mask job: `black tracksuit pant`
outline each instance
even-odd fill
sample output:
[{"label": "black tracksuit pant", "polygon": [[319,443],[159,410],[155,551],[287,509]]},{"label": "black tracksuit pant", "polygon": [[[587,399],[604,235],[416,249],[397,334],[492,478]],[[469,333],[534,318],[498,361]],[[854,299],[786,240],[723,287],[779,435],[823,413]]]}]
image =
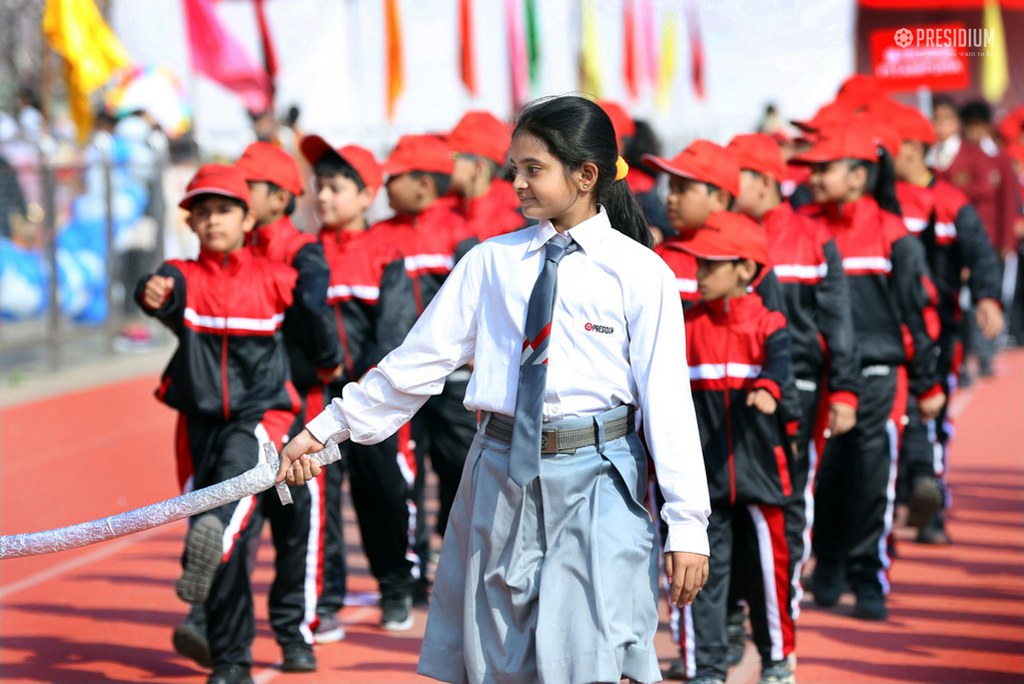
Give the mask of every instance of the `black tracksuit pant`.
[{"label": "black tracksuit pant", "polygon": [[[216,573],[205,605],[207,632],[213,665],[252,662],[250,648],[255,635],[254,605],[250,582],[249,554],[258,542],[263,519],[260,497],[251,496],[231,504],[214,509],[191,520],[208,515],[216,516],[224,526],[223,545],[223,561]],[[279,444],[294,414],[280,411],[271,411],[259,416],[237,418],[229,421],[179,416],[176,441],[179,458],[188,457],[192,467],[192,490],[208,487],[241,474],[257,465],[262,452],[260,435],[279,435],[275,440]]]},{"label": "black tracksuit pant", "polygon": [[708,529],[710,548],[709,574],[707,582],[692,604],[682,610],[680,631],[682,654],[687,677],[715,677],[726,680],[728,670],[726,617],[730,585],[747,600],[755,643],[764,663],[786,659],[796,646],[792,610],[793,589],[791,580],[795,558],[791,553],[782,507],[759,504],[729,506],[728,502],[713,502]]},{"label": "black tracksuit pant", "polygon": [[415,546],[422,568],[426,568],[429,552],[429,532],[427,528],[424,503],[426,473],[425,464],[428,453],[433,468],[439,479],[439,508],[436,531],[443,536],[467,455],[477,430],[477,415],[463,406],[469,378],[469,368],[456,370],[448,379],[441,394],[431,397],[412,420],[412,437],[414,441],[417,467],[413,496],[417,511],[416,542]]},{"label": "black tracksuit pant", "polygon": [[889,591],[888,570],[891,564],[889,549],[895,501],[895,482],[897,474],[901,421],[906,411],[907,384],[905,369],[899,366],[873,365],[862,368],[863,387],[860,395],[856,426],[848,433],[831,438],[827,443],[818,472],[816,481],[813,544],[818,563],[845,565],[850,585],[856,593],[880,591],[885,596]]}]

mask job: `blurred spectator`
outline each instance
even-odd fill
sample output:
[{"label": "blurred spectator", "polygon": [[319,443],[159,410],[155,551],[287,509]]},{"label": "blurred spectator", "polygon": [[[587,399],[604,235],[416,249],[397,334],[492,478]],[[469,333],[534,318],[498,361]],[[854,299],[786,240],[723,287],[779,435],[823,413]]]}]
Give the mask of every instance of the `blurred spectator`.
[{"label": "blurred spectator", "polygon": [[23,137],[27,140],[34,141],[38,140],[44,132],[44,121],[37,95],[30,88],[24,87],[19,90],[15,104],[18,123]]},{"label": "blurred spectator", "polygon": [[0,156],[0,237],[9,238],[20,237],[18,228],[27,219],[27,206],[15,170],[1,154]]}]

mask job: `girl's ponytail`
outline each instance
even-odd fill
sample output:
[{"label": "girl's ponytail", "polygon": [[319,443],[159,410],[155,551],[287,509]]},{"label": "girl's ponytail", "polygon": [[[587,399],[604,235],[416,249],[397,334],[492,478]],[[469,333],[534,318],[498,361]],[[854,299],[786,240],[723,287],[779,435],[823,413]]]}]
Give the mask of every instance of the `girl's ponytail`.
[{"label": "girl's ponytail", "polygon": [[898,216],[902,216],[901,208],[896,195],[896,176],[893,159],[886,149],[880,145],[878,147],[879,153],[878,172],[876,182],[872,194],[881,208]]},{"label": "girl's ponytail", "polygon": [[643,210],[625,180],[617,181],[618,146],[613,125],[605,112],[595,103],[580,96],[562,96],[536,100],[525,105],[517,115],[513,135],[527,134],[542,142],[551,154],[560,160],[567,173],[574,171],[588,161],[594,163],[598,169],[598,178],[595,189],[595,199],[604,207],[612,226],[619,231],[650,248],[654,244]]}]

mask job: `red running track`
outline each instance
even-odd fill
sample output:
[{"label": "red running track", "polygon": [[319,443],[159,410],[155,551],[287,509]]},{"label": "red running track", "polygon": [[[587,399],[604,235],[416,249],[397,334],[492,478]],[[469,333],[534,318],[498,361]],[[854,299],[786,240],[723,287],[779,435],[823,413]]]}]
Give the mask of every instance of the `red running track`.
[{"label": "red running track", "polygon": [[[798,627],[798,678],[801,683],[1018,683],[1024,681],[1024,352],[1013,352],[999,359],[996,378],[979,382],[955,399],[958,433],[952,452],[951,481],[955,499],[948,530],[956,543],[948,547],[924,547],[902,540],[892,575],[891,617],[885,623],[866,623],[850,618],[851,597],[827,612],[806,601]],[[205,672],[171,651],[170,632],[186,611],[174,594],[184,522],[146,533],[66,553],[0,562],[0,678],[4,682],[166,682],[186,684],[205,682]],[[142,378],[9,408],[0,411],[0,533],[9,534],[53,528],[109,515],[176,495],[172,453],[173,413],[152,399],[153,378]],[[413,674],[426,613],[418,610],[416,628],[398,636],[378,629],[379,612],[368,593],[375,588],[358,547],[358,533],[347,510],[351,565],[350,591],[372,605],[351,605],[342,612],[349,635],[344,642],[316,647],[321,670],[313,675],[284,674],[276,667],[281,656],[266,621],[265,597],[272,573],[270,544],[262,545],[254,578],[260,624],[254,649],[256,682],[359,683],[428,681]],[[753,684],[757,679],[756,655],[750,644],[744,662],[730,673],[729,684]],[[663,628],[657,640],[665,668],[677,653]]]}]

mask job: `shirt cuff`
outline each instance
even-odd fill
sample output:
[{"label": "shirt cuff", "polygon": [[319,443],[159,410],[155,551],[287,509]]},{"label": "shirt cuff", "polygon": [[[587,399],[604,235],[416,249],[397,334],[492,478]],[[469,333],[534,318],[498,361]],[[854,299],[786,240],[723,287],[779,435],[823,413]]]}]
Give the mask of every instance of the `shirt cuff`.
[{"label": "shirt cuff", "polygon": [[329,409],[326,409],[317,416],[306,424],[306,427],[316,440],[326,446],[337,444],[350,438],[350,431],[338,422],[332,413]]},{"label": "shirt cuff", "polygon": [[829,403],[841,403],[849,406],[856,410],[859,404],[857,395],[848,391],[837,391],[829,394],[828,399]]},{"label": "shirt cuff", "polygon": [[665,548],[665,552],[684,552],[710,556],[709,543],[706,529],[698,522],[672,524],[668,525],[668,534]]}]

